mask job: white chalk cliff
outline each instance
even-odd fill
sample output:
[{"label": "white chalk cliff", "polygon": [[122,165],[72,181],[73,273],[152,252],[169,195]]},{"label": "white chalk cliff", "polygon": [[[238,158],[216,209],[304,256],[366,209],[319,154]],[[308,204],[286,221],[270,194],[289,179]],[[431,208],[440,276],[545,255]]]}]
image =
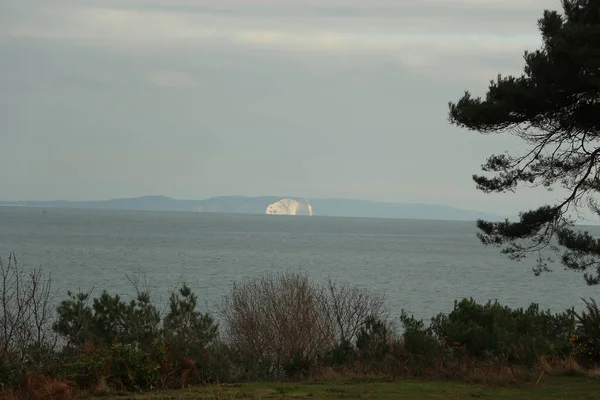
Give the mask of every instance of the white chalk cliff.
[{"label": "white chalk cliff", "polygon": [[312,207],[306,198],[300,201],[293,199],[285,198],[267,206],[265,214],[276,215],[304,215],[313,216],[313,211]]}]

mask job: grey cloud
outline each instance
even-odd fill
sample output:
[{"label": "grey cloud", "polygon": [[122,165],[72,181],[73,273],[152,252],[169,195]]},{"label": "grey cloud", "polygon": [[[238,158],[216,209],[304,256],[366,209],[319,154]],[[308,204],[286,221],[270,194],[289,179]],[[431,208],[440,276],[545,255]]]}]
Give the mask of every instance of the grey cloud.
[{"label": "grey cloud", "polygon": [[[425,25],[427,32],[448,33],[492,33],[506,35],[527,35],[536,34],[535,23],[543,7],[556,7],[559,3],[554,0],[540,0],[531,2],[513,1],[406,1],[398,2],[381,1],[359,2],[352,0],[332,2],[251,2],[225,2],[221,1],[197,2],[124,1],[119,2],[91,1],[85,3],[59,0],[50,6],[47,2],[37,1],[38,7],[32,7],[27,14],[24,4],[17,8],[22,12],[13,14],[4,13],[12,18],[4,18],[13,28],[13,34],[24,34],[37,32],[38,34],[74,36],[96,27],[87,25],[89,18],[104,18],[94,22],[114,23],[106,19],[110,14],[124,22],[126,17],[138,19],[132,22],[151,24],[162,19],[164,23],[172,22],[207,25],[211,28],[219,28],[246,30],[293,30],[373,31],[384,30],[393,32],[420,33]],[[135,33],[136,26],[131,26],[131,33]],[[195,32],[201,31],[196,25]]]}]

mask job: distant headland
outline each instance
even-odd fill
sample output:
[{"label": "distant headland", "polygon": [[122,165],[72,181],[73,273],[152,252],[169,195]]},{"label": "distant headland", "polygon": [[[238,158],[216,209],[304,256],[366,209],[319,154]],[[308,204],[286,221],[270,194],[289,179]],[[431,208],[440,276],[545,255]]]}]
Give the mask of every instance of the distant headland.
[{"label": "distant headland", "polygon": [[291,196],[264,196],[260,197],[226,196],[208,198],[203,200],[182,200],[161,196],[144,196],[140,197],[92,201],[70,201],[66,200],[48,201],[0,201],[0,206],[21,206],[51,208],[69,208],[107,210],[185,211],[190,212],[265,214],[302,215],[348,217],[442,220],[471,221],[478,219],[499,220],[504,219],[498,216],[471,210],[465,210],[443,205],[410,203],[389,203],[350,199],[337,199],[333,198],[309,199]]}]

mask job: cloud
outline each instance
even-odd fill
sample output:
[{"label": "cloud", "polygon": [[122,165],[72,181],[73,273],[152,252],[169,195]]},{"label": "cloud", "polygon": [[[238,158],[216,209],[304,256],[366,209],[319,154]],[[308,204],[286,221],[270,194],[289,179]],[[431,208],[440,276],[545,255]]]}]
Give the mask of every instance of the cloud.
[{"label": "cloud", "polygon": [[[77,47],[98,48],[133,56],[170,54],[176,58],[183,54],[201,54],[262,52],[268,57],[294,57],[313,68],[339,68],[344,57],[378,57],[439,81],[448,79],[483,82],[498,74],[520,74],[522,70],[522,54],[524,50],[539,47],[540,39],[535,22],[544,8],[559,8],[558,0],[537,0],[526,2],[511,0],[405,0],[400,2],[389,0],[331,0],[327,1],[255,0],[251,3],[240,0],[171,0],[89,0],[84,4],[74,0],[56,0],[51,7],[44,0],[28,0],[0,10],[0,38],[39,41],[49,40]],[[139,73],[146,83],[156,87],[171,88],[191,88],[197,85],[189,71],[164,65]],[[213,57],[216,64],[220,57]]]},{"label": "cloud", "polygon": [[[503,57],[518,59],[525,49],[538,47],[540,41],[534,23],[544,5],[551,7],[554,1],[519,2],[515,1],[435,0],[409,0],[401,2],[377,0],[366,3],[353,0],[331,0],[327,3],[261,0],[250,5],[240,1],[178,1],[174,2],[130,0],[109,8],[77,7],[67,8],[41,8],[20,13],[4,21],[0,35],[6,37],[64,41],[78,45],[101,46],[124,52],[158,52],[173,48],[201,51],[208,48],[227,49],[244,48],[291,53],[312,52],[324,57],[342,53],[377,53],[426,74],[439,76],[440,68],[454,67],[458,74],[478,79],[492,71],[487,65]],[[154,84],[172,86],[176,79],[149,79]],[[179,77],[176,86],[190,86],[190,81]],[[510,67],[504,73],[519,73],[516,68]]]},{"label": "cloud", "polygon": [[198,86],[198,82],[191,74],[179,71],[156,71],[151,73],[147,76],[147,80],[151,85],[162,88],[179,89],[190,89]]},{"label": "cloud", "polygon": [[378,44],[388,36],[417,34],[422,36],[426,33],[437,35],[477,35],[505,37],[537,36],[536,20],[541,15],[542,5],[551,6],[556,2],[552,0],[530,2],[469,0],[406,0],[402,1],[372,0],[368,2],[352,0],[320,2],[312,1],[254,1],[250,4],[240,1],[176,1],[170,2],[153,0],[143,1],[122,1],[118,6],[107,2],[88,2],[86,7],[82,7],[81,2],[58,1],[52,8],[39,3],[39,7],[4,13],[2,33],[9,36],[113,42],[117,41],[134,42],[140,45],[180,41],[219,38],[228,40],[240,38],[252,43],[293,38],[293,43],[313,42],[309,35],[318,35],[321,42],[347,42],[348,38],[362,37],[362,43]]},{"label": "cloud", "polygon": [[385,51],[410,48],[432,47],[439,51],[450,52],[457,50],[473,50],[473,46],[483,51],[502,51],[507,49],[511,50],[517,47],[534,44],[539,41],[533,36],[500,37],[493,35],[462,35],[440,34],[419,34],[398,32],[394,33],[348,32],[311,31],[299,32],[288,32],[279,30],[249,30],[233,32],[231,36],[232,41],[261,46],[270,46],[293,50],[334,50],[357,51]]}]

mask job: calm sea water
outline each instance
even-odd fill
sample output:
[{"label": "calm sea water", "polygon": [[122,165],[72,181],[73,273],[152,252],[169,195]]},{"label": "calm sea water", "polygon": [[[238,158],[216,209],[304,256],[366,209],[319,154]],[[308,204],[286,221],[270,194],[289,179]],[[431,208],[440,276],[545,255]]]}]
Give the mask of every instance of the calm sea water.
[{"label": "calm sea water", "polygon": [[133,293],[126,274],[145,274],[151,288],[158,293],[165,293],[182,281],[187,282],[209,308],[218,304],[233,282],[268,271],[302,271],[319,280],[329,277],[385,291],[390,305],[396,315],[403,309],[423,319],[452,308],[454,300],[471,296],[480,301],[495,299],[512,306],[528,306],[532,301],[555,311],[582,306],[581,297],[596,296],[600,289],[587,287],[580,275],[563,269],[559,263],[554,264],[554,273],[536,277],[532,274],[533,259],[517,263],[509,260],[496,249],[483,247],[477,239],[474,223],[429,221],[215,214],[47,209],[0,207],[0,254],[5,261],[12,250],[16,253],[21,264],[27,267],[41,267],[52,274],[54,286],[63,297],[67,290],[108,290],[125,295]]}]

